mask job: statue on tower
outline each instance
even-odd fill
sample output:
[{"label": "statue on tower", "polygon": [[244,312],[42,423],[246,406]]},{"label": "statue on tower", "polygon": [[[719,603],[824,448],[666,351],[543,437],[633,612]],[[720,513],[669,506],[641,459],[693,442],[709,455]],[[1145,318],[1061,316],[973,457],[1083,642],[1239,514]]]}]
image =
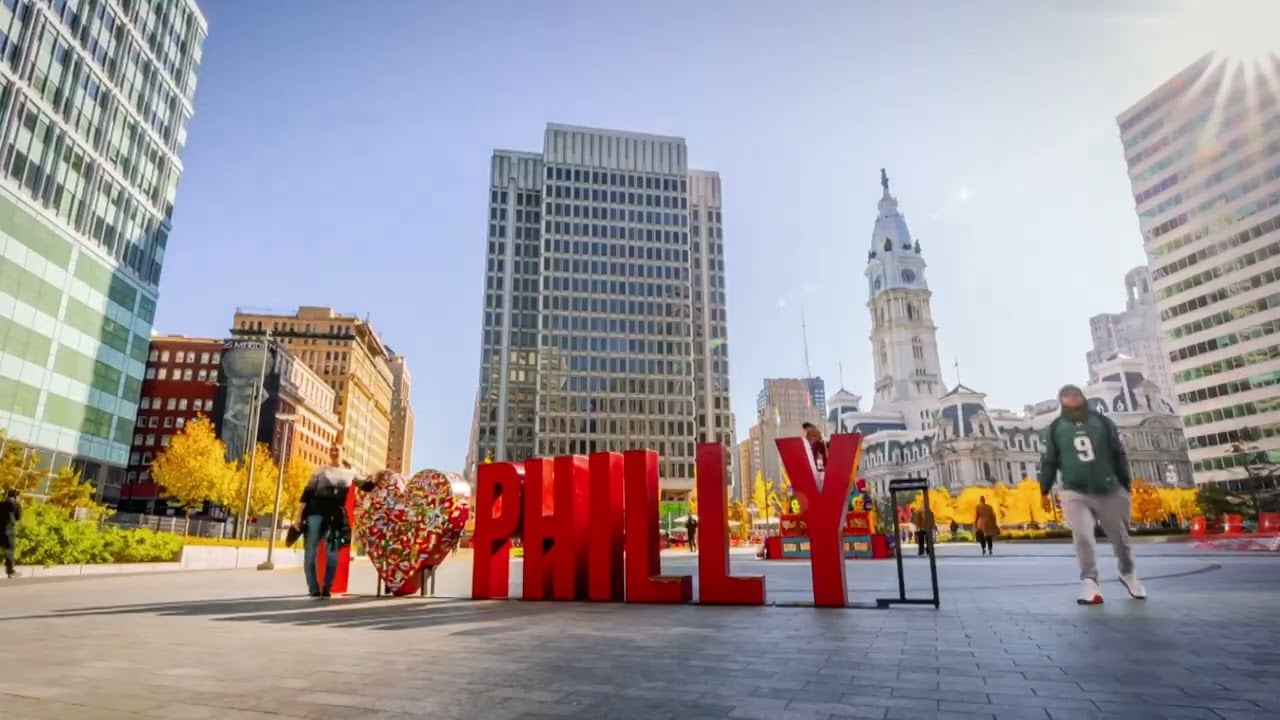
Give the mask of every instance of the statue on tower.
[{"label": "statue on tower", "polygon": [[881,183],[882,187],[887,195],[889,189],[889,181],[885,168],[880,168]]}]

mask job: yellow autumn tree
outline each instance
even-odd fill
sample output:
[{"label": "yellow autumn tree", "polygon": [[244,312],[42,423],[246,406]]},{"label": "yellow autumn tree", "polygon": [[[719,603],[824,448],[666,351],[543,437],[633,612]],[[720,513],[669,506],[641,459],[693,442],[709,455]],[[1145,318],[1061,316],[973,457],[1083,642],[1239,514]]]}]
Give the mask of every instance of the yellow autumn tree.
[{"label": "yellow autumn tree", "polygon": [[105,507],[97,503],[94,498],[95,492],[91,483],[84,482],[79,471],[71,467],[65,467],[50,479],[46,502],[50,505],[65,509],[69,516],[74,516],[77,511],[83,511],[91,518],[96,519],[104,513]]},{"label": "yellow autumn tree", "polygon": [[[935,522],[939,529],[949,525],[953,519],[961,520],[956,514],[955,505],[948,489],[944,488],[933,488],[928,490],[929,496],[930,509],[934,516]],[[910,505],[913,512],[923,508],[924,502],[923,493],[917,493],[915,498]]]},{"label": "yellow autumn tree", "polygon": [[4,448],[0,454],[0,492],[9,489],[15,489],[24,494],[37,492],[45,474],[38,469],[39,457],[35,451],[29,451],[25,445],[8,437],[4,430],[0,430],[0,447]]},{"label": "yellow autumn tree", "polygon": [[971,526],[976,515],[976,509],[980,498],[987,497],[987,502],[991,502],[989,488],[971,486],[963,489],[953,503],[955,518],[960,525]]},{"label": "yellow autumn tree", "polygon": [[688,502],[689,507],[687,512],[691,515],[696,517],[698,513],[697,473],[696,467],[695,466],[693,481],[693,488],[690,494]]},{"label": "yellow autumn tree", "polygon": [[1180,522],[1187,522],[1193,517],[1203,514],[1198,502],[1197,490],[1188,488],[1157,488],[1155,491],[1161,502],[1163,516],[1173,515],[1177,517]]},{"label": "yellow autumn tree", "polygon": [[[749,535],[751,527],[751,519],[744,504],[738,500],[734,500],[729,503],[727,511],[727,517],[730,522],[729,531],[730,537],[741,540],[745,540]],[[736,521],[737,525],[733,525]]]},{"label": "yellow autumn tree", "polygon": [[1141,478],[1136,478],[1132,481],[1130,490],[1131,498],[1131,518],[1132,522],[1149,523],[1158,523],[1167,517],[1161,498],[1153,488]]},{"label": "yellow autumn tree", "polygon": [[752,504],[757,508],[762,519],[766,516],[766,511],[770,517],[777,517],[779,513],[778,497],[773,483],[764,479],[762,471],[758,471],[755,478],[750,499]]},{"label": "yellow autumn tree", "polygon": [[315,466],[299,455],[291,455],[286,462],[281,500],[281,516],[288,520],[289,514],[293,512],[300,499],[303,490],[315,471]]},{"label": "yellow autumn tree", "polygon": [[[253,480],[250,494],[249,513],[252,517],[273,513],[279,469],[268,444],[259,442],[255,446],[253,459],[246,454],[236,465],[233,480],[234,498],[230,507],[237,515],[243,510],[245,493],[249,483],[249,470],[252,464],[253,472]],[[282,495],[282,507],[286,506],[286,500]]]},{"label": "yellow autumn tree", "polygon": [[1003,514],[998,508],[998,516],[1002,524],[1013,525],[1020,525],[1031,524],[1041,525],[1049,520],[1049,514],[1044,511],[1042,501],[1042,495],[1038,481],[1028,478],[1019,483],[1013,490],[1004,492]]},{"label": "yellow autumn tree", "polygon": [[213,425],[207,418],[201,416],[185,425],[182,431],[174,435],[168,447],[161,452],[150,468],[153,480],[162,487],[165,495],[177,505],[187,509],[201,507],[205,501],[234,508],[233,466],[225,460],[225,446],[216,436]]}]

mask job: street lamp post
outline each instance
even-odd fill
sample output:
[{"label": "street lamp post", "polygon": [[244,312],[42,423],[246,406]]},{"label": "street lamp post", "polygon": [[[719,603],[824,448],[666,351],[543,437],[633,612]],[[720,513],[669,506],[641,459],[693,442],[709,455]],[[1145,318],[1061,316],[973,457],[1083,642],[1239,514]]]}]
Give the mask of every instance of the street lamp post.
[{"label": "street lamp post", "polygon": [[285,469],[291,448],[291,441],[294,430],[295,415],[277,415],[277,420],[286,423],[285,430],[282,434],[278,477],[272,519],[273,527],[268,541],[267,556],[265,561],[257,566],[257,570],[274,570],[273,555],[279,528],[279,514],[281,507]]},{"label": "street lamp post", "polygon": [[239,533],[241,539],[248,539],[248,521],[250,509],[251,492],[254,479],[258,426],[261,420],[261,406],[265,392],[265,378],[270,348],[271,330],[267,328],[263,342],[263,355],[259,381],[254,388],[253,399],[253,405],[250,409],[250,420],[246,435],[246,451],[249,455],[249,464],[248,473]]}]

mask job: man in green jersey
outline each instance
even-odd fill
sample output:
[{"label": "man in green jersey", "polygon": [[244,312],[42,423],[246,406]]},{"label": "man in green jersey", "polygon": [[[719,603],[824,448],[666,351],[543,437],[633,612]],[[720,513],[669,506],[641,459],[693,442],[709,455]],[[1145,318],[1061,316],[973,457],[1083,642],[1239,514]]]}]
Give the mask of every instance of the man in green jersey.
[{"label": "man in green jersey", "polygon": [[1110,541],[1119,564],[1120,582],[1134,599],[1145,599],[1147,593],[1136,576],[1128,531],[1131,508],[1130,484],[1131,479],[1126,456],[1116,427],[1110,419],[1089,409],[1083,392],[1075,385],[1066,385],[1058,393],[1063,412],[1049,426],[1040,463],[1039,480],[1047,510],[1053,505],[1049,494],[1060,472],[1062,476],[1061,500],[1065,518],[1071,529],[1081,574],[1082,588],[1078,603],[1084,605],[1101,604],[1103,600],[1098,583],[1098,573],[1095,558],[1095,523],[1100,526]]}]

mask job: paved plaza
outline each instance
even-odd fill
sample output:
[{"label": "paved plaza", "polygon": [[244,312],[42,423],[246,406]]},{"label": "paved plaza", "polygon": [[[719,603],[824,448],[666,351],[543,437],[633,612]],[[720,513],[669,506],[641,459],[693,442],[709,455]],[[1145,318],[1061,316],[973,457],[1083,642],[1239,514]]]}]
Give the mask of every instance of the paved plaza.
[{"label": "paved plaza", "polygon": [[[674,718],[866,718],[1069,719],[1082,718],[1278,718],[1280,709],[1280,557],[1204,552],[1182,545],[1138,545],[1139,567],[1152,598],[1131,602],[1112,578],[1102,607],[1075,606],[1075,565],[1068,545],[1003,545],[988,559],[971,546],[942,548],[938,559],[943,609],[823,610],[789,605],[808,597],[808,565],[733,557],[736,574],[766,573],[771,608],[726,608],[468,601],[469,564],[460,556],[443,567],[434,599],[374,597],[374,572],[363,562],[354,568],[352,590],[364,594],[323,602],[297,597],[304,586],[300,572],[222,571],[65,579],[24,579],[0,583],[0,717],[7,719],[100,718],[389,720],[393,718],[599,718],[607,720]],[[897,592],[893,562],[853,561],[847,567],[853,598],[865,602]],[[928,562],[908,557],[908,594],[928,593]],[[666,555],[663,571],[696,573],[692,556]],[[1106,555],[1099,565],[1114,579],[1114,562]]]}]

